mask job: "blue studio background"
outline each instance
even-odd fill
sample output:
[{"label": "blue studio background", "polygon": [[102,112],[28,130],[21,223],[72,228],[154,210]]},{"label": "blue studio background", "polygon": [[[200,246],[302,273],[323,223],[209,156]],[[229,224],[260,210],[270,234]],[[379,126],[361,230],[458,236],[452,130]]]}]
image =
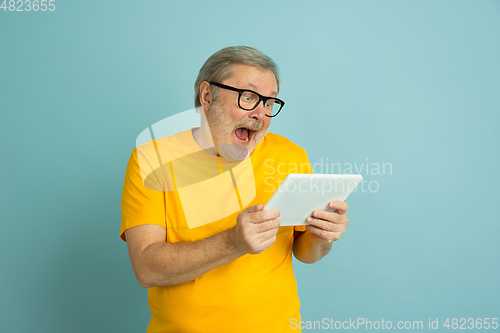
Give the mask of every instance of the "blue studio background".
[{"label": "blue studio background", "polygon": [[135,281],[124,242],[119,239],[121,193],[126,164],[138,134],[152,123],[193,107],[193,83],[202,64],[213,52],[230,45],[252,45],[272,57],[280,67],[282,78],[280,97],[288,103],[280,115],[272,121],[271,129],[304,147],[316,168],[335,165],[362,171],[366,187],[348,197],[350,226],[328,256],[312,266],[294,262],[304,321],[367,319],[373,321],[423,321],[426,332],[429,320],[439,319],[440,330],[446,318],[500,318],[500,252],[498,211],[500,95],[500,1],[208,1],[55,1],[55,11],[21,12],[0,9],[0,332],[144,332],[150,318],[146,291]]}]

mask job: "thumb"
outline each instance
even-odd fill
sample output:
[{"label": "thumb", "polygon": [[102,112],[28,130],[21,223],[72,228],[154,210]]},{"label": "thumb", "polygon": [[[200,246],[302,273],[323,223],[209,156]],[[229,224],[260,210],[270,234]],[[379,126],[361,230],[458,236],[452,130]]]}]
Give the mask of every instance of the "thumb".
[{"label": "thumb", "polygon": [[257,204],[259,205],[254,205],[247,208],[246,211],[250,213],[262,211],[264,207],[262,204]]}]

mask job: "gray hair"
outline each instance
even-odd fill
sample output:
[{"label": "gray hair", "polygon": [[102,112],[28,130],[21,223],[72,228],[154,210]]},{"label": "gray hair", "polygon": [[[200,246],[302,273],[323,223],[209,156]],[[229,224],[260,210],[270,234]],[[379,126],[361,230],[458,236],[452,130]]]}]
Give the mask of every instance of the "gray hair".
[{"label": "gray hair", "polygon": [[[254,48],[246,46],[235,46],[231,47],[227,47],[213,54],[204,64],[200,70],[194,85],[195,91],[195,107],[201,106],[200,99],[200,86],[205,81],[210,82],[210,81],[220,83],[233,75],[232,69],[234,65],[249,65],[272,71],[276,79],[278,91],[279,92],[280,80],[277,66],[271,58]],[[213,96],[215,101],[219,98],[215,87],[211,86]]]}]

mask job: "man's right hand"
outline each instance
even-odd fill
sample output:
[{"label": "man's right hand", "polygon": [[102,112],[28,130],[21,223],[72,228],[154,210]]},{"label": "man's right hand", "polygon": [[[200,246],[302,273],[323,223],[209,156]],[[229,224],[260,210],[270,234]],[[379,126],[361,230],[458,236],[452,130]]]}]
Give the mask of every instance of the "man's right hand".
[{"label": "man's right hand", "polygon": [[133,269],[141,286],[148,288],[163,286],[177,285],[191,281],[213,269],[228,263],[248,253],[254,254],[262,252],[274,243],[280,222],[277,218],[280,213],[276,210],[263,211],[263,204],[249,207],[238,215],[236,225],[232,228],[197,241],[173,243],[166,242],[167,232],[165,228],[157,225],[141,225],[130,228],[125,231],[126,238]]},{"label": "man's right hand", "polygon": [[269,210],[263,211],[263,204],[259,204],[247,208],[238,214],[236,226],[229,230],[229,236],[230,240],[237,250],[245,254],[256,254],[261,253],[275,242],[278,229],[280,222],[278,218],[280,214],[278,210]]}]

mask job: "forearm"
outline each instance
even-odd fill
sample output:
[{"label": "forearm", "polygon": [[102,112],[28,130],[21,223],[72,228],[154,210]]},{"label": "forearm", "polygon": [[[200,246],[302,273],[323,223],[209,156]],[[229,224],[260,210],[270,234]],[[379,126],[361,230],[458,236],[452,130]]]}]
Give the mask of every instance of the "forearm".
[{"label": "forearm", "polygon": [[318,261],[327,254],[328,254],[331,248],[331,243],[326,242],[310,232],[306,231],[307,232],[296,232],[296,233],[293,245],[293,253],[296,258],[300,261],[304,263],[314,263]]},{"label": "forearm", "polygon": [[188,282],[201,276],[213,269],[228,263],[243,255],[242,251],[238,251],[230,241],[228,236],[229,230],[195,242],[169,243],[164,242],[151,244],[143,250],[139,259],[140,263],[136,274],[141,286],[148,288],[158,286],[163,286],[176,285]]}]

